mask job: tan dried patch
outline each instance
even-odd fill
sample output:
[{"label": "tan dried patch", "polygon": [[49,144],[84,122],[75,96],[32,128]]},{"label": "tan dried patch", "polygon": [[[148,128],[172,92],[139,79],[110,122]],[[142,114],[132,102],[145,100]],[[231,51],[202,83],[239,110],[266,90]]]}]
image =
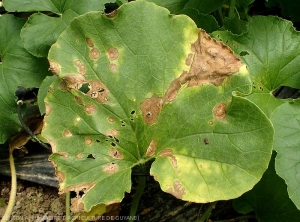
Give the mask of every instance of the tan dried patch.
[{"label": "tan dried patch", "polygon": [[239,69],[242,65],[242,63],[233,53],[230,48],[217,41],[212,38],[203,30],[201,30],[198,37],[197,41],[192,45],[192,49],[195,53],[193,61],[190,70],[188,74],[189,78],[188,86],[194,86],[212,83],[217,86],[221,86],[224,79],[239,71]]},{"label": "tan dried patch", "polygon": [[171,194],[177,198],[180,199],[184,198],[183,197],[184,194],[185,196],[185,189],[180,182],[181,181],[176,180],[174,181],[173,182],[173,188],[170,188],[166,190],[166,192]]},{"label": "tan dried patch", "polygon": [[218,104],[214,107],[213,112],[214,117],[218,120],[223,120],[226,116],[226,105],[224,103],[220,103]]},{"label": "tan dried patch", "polygon": [[111,64],[110,63],[109,68],[111,72],[116,72],[117,70],[117,65],[115,64]]},{"label": "tan dried patch", "polygon": [[82,202],[82,198],[78,197],[74,197],[76,198],[71,198],[71,208],[70,208],[73,213],[80,213],[85,211],[84,208],[84,204]]},{"label": "tan dried patch", "polygon": [[119,54],[118,50],[115,48],[109,48],[107,51],[108,59],[111,60],[116,60],[118,58]]},{"label": "tan dried patch", "polygon": [[88,47],[93,48],[94,47],[94,43],[92,39],[88,38],[86,38],[86,42],[88,46]]},{"label": "tan dried patch", "polygon": [[47,103],[45,101],[45,116],[49,116],[52,111],[52,107]]},{"label": "tan dried patch", "polygon": [[49,65],[50,63],[49,70],[50,71],[56,75],[59,76],[61,69],[60,65],[57,63],[53,61],[49,60]]},{"label": "tan dried patch", "polygon": [[65,129],[63,133],[63,136],[66,137],[71,137],[72,135],[71,131],[67,129]]},{"label": "tan dried patch", "polygon": [[115,18],[117,16],[118,12],[117,8],[116,10],[113,11],[105,15],[109,18]]},{"label": "tan dried patch", "polygon": [[61,171],[57,171],[56,174],[56,175],[60,184],[61,183],[65,180],[65,174],[62,172]]},{"label": "tan dried patch", "polygon": [[85,144],[88,145],[92,144],[92,140],[91,137],[87,136],[86,138],[85,136]]},{"label": "tan dried patch", "polygon": [[53,153],[56,153],[57,151],[57,147],[55,141],[51,139],[48,138],[44,138],[47,140],[51,147]]},{"label": "tan dried patch", "polygon": [[96,113],[97,110],[95,105],[91,104],[86,104],[84,108],[86,113],[88,114],[92,114]]},{"label": "tan dried patch", "polygon": [[190,66],[192,61],[193,55],[191,52],[189,55],[188,53],[188,57],[185,62],[186,65]]},{"label": "tan dried patch", "polygon": [[154,95],[150,98],[147,98],[146,100],[141,103],[140,108],[142,112],[144,122],[150,125],[151,125],[157,122],[157,121],[163,105],[163,99]]},{"label": "tan dried patch", "polygon": [[177,168],[177,162],[176,158],[173,154],[173,151],[170,149],[166,149],[162,151],[159,153],[159,156],[164,157],[169,157],[174,168]]},{"label": "tan dried patch", "polygon": [[87,74],[86,73],[86,69],[84,65],[80,60],[76,60],[74,63],[75,66],[79,68],[79,73],[83,75]]},{"label": "tan dried patch", "polygon": [[176,97],[180,88],[181,88],[181,84],[179,79],[174,79],[176,80],[172,81],[169,87],[164,96],[164,102],[169,102],[173,101]]},{"label": "tan dried patch", "polygon": [[108,93],[109,93],[107,88],[106,87],[101,81],[97,80],[92,80],[90,83],[90,90],[86,94],[92,98],[96,99],[98,101],[103,103],[108,101]]},{"label": "tan dried patch", "polygon": [[118,150],[114,148],[112,148],[109,150],[109,154],[112,158],[117,159],[123,159],[123,157],[122,153]]},{"label": "tan dried patch", "polygon": [[92,48],[90,51],[89,55],[91,59],[98,59],[100,55],[100,53],[99,49],[95,48]]},{"label": "tan dried patch", "polygon": [[75,95],[75,100],[77,104],[82,105],[83,105],[83,101],[80,97],[76,96]]},{"label": "tan dried patch", "polygon": [[118,171],[119,170],[119,166],[115,163],[110,163],[106,165],[105,165],[103,169],[104,172],[107,173],[114,173]]},{"label": "tan dried patch", "polygon": [[70,91],[70,90],[67,85],[68,84],[64,81],[61,81],[59,85],[59,89],[63,91]]},{"label": "tan dried patch", "polygon": [[149,145],[146,152],[146,156],[149,157],[153,156],[155,154],[157,147],[157,142],[154,140],[152,140]]},{"label": "tan dried patch", "polygon": [[87,82],[87,81],[83,75],[79,74],[70,74],[62,78],[67,84],[67,87],[71,89],[75,89],[79,90],[85,82],[86,84]]},{"label": "tan dried patch", "polygon": [[119,131],[114,129],[115,130],[110,130],[106,132],[106,136],[116,137],[119,133]]},{"label": "tan dried patch", "polygon": [[64,159],[67,159],[69,155],[68,154],[67,152],[58,152],[56,153],[62,156],[63,156]]}]

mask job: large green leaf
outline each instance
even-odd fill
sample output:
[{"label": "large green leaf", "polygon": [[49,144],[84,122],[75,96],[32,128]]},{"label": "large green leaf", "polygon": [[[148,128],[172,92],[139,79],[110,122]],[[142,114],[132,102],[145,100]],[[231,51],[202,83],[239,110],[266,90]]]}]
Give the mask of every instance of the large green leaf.
[{"label": "large green leaf", "polygon": [[[251,82],[247,71],[228,48],[212,39],[203,31],[199,30],[191,19],[183,15],[171,16],[166,9],[144,1],[138,1],[122,5],[114,15],[108,16],[95,12],[91,12],[74,19],[52,47],[49,53],[50,69],[62,79],[52,84],[46,98],[46,114],[43,135],[50,143],[54,153],[50,158],[56,167],[61,193],[70,190],[83,191],[83,196],[79,195],[72,201],[88,210],[95,204],[120,201],[131,186],[130,176],[132,168],[155,158],[150,172],[161,184],[162,189],[183,200],[203,202],[234,198],[251,189],[259,180],[266,169],[271,155],[273,136],[272,125],[258,107],[242,96],[251,93]],[[227,75],[228,79],[222,84]]]},{"label": "large green leaf", "polygon": [[295,207],[294,203],[290,200],[286,190],[287,187],[283,179],[278,176],[275,171],[274,164],[275,156],[274,154],[270,162],[269,167],[258,184],[255,185],[253,189],[234,200],[233,205],[235,209],[239,212],[245,214],[254,211],[259,222],[273,222],[294,221],[298,221],[300,217],[300,211]]},{"label": "large green leaf", "polygon": [[47,71],[48,64],[46,60],[35,58],[24,49],[20,36],[20,31],[25,22],[24,20],[16,18],[11,15],[4,15],[0,17],[0,120],[1,124],[0,135],[0,143],[4,143],[9,137],[20,129],[20,124],[17,115],[17,109],[15,93],[19,85],[27,88],[38,87],[41,82],[48,72]]},{"label": "large green leaf", "polygon": [[21,37],[23,41],[25,48],[31,53],[35,56],[40,57],[46,57],[48,53],[50,47],[57,39],[57,38],[61,33],[68,25],[73,18],[77,16],[85,13],[89,11],[95,11],[104,9],[104,3],[109,2],[108,0],[91,0],[87,1],[61,0],[26,1],[26,2],[18,0],[4,0],[3,3],[6,10],[12,12],[16,11],[21,12],[43,11],[55,13],[54,17],[44,14],[40,13],[36,13],[30,16],[28,20],[23,28],[21,32]]},{"label": "large green leaf", "polygon": [[300,83],[299,79],[300,73],[300,58],[299,54],[300,46],[300,39],[299,34],[293,27],[291,22],[275,17],[267,16],[269,17],[256,16],[249,21],[248,28],[248,32],[240,36],[234,35],[228,32],[216,32],[213,34],[231,47],[235,53],[239,54],[241,59],[247,64],[253,80],[253,93],[248,98],[256,104],[269,115],[277,106],[282,104],[282,101],[275,99],[272,92],[282,85],[296,88],[300,88]]},{"label": "large green leaf", "polygon": [[293,101],[295,102],[286,103],[280,106],[272,113],[271,118],[274,125],[275,133],[274,148],[278,154],[276,158],[276,172],[285,180],[288,187],[288,193],[290,197],[298,208],[299,210],[300,208],[300,143],[300,100]]}]

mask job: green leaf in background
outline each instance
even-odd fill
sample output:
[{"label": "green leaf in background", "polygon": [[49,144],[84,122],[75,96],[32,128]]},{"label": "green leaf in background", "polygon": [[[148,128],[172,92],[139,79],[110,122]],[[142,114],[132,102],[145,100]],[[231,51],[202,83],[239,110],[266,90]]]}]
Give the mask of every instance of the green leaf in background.
[{"label": "green leaf in background", "polygon": [[262,178],[254,187],[254,188],[240,197],[233,201],[233,205],[236,210],[241,213],[246,214],[252,211],[255,211],[256,217],[259,222],[273,222],[294,221],[298,221],[300,217],[300,211],[295,207],[294,203],[290,200],[286,190],[287,188],[284,180],[277,175],[274,168],[274,162],[275,156],[274,154],[267,170],[264,174]]},{"label": "green leaf in background", "polygon": [[209,14],[217,9],[221,7],[225,0],[201,0],[203,1],[195,0],[147,0],[148,2],[152,2],[158,5],[165,7],[171,11],[169,12],[176,14],[180,11],[184,9],[195,9],[199,11],[199,13],[208,14]]},{"label": "green leaf in background", "polygon": [[271,123],[258,107],[242,96],[251,93],[251,83],[249,75],[242,64],[227,47],[210,38],[203,30],[199,30],[191,19],[184,15],[172,16],[166,9],[145,1],[136,1],[121,6],[113,16],[107,16],[94,11],[74,19],[50,49],[49,58],[51,70],[63,80],[53,82],[45,99],[46,107],[45,125],[42,134],[50,143],[54,153],[50,158],[55,165],[60,185],[60,192],[74,190],[79,194],[72,201],[86,210],[99,203],[111,203],[120,201],[131,188],[131,169],[155,158],[150,172],[161,185],[162,189],[181,199],[196,202],[211,202],[217,200],[234,198],[251,189],[260,179],[270,160],[273,141],[273,129]]},{"label": "green leaf in background", "polygon": [[298,209],[300,209],[300,138],[300,100],[295,100],[295,101],[284,104],[280,106],[272,113],[271,118],[272,122],[274,126],[275,132],[274,148],[278,154],[276,158],[276,170],[277,174],[283,178],[288,186],[288,193],[290,198],[294,202]]},{"label": "green leaf in background", "polygon": [[48,91],[49,91],[50,86],[57,78],[57,76],[53,75],[55,76],[47,76],[43,81],[40,86],[39,91],[37,97],[38,97],[37,99],[38,105],[40,112],[41,115],[44,115],[46,111],[46,109],[45,105],[44,100],[46,96]]},{"label": "green leaf in background", "polygon": [[256,104],[268,115],[278,106],[284,102],[273,97],[272,92],[281,86],[288,86],[296,88],[300,88],[299,74],[300,76],[300,69],[299,65],[300,61],[300,57],[299,53],[300,47],[300,39],[299,34],[293,27],[291,22],[275,17],[270,16],[266,17],[260,16],[256,16],[249,21],[248,28],[248,32],[238,36],[225,31],[219,32],[215,32],[213,35],[224,42],[231,47],[234,52],[239,55],[242,60],[247,64],[253,81],[253,93],[248,98]]},{"label": "green leaf in background", "polygon": [[51,0],[35,1],[26,2],[18,0],[4,0],[3,3],[6,10],[12,12],[16,11],[21,12],[28,12],[41,11],[50,12],[54,13],[54,16],[47,15],[42,13],[35,13],[31,15],[23,28],[22,27],[21,36],[25,48],[31,53],[35,56],[40,57],[46,57],[51,45],[55,42],[57,38],[60,34],[68,25],[73,18],[77,16],[85,13],[89,11],[97,11],[105,9],[103,4],[110,1],[104,0],[92,0],[81,2],[83,1],[63,0],[57,1]]},{"label": "green leaf in background", "polygon": [[215,18],[211,15],[209,15],[201,13],[196,9],[188,8],[189,9],[184,9],[178,12],[178,14],[184,14],[188,16],[193,19],[193,20],[197,25],[198,28],[202,28],[203,29],[208,33],[210,33],[219,29],[218,23],[217,22]]},{"label": "green leaf in background", "polygon": [[224,18],[224,25],[223,25],[225,29],[233,33],[234,34],[240,35],[241,34],[247,32],[247,28],[246,26],[247,22],[240,19],[235,15],[234,17],[230,18]]},{"label": "green leaf in background", "polygon": [[300,22],[300,16],[299,14],[300,6],[298,1],[290,0],[269,0],[265,2],[266,6],[270,8],[278,5],[281,9],[281,11],[282,15],[288,19],[290,19],[294,22]]},{"label": "green leaf in background", "polygon": [[2,15],[0,18],[0,31],[1,35],[0,42],[0,115],[1,128],[0,131],[0,143],[5,143],[9,137],[20,129],[20,124],[17,115],[17,109],[15,93],[19,85],[27,88],[38,87],[48,73],[48,64],[46,60],[35,58],[24,49],[20,36],[20,31],[25,22],[23,19],[16,18],[12,15]]}]

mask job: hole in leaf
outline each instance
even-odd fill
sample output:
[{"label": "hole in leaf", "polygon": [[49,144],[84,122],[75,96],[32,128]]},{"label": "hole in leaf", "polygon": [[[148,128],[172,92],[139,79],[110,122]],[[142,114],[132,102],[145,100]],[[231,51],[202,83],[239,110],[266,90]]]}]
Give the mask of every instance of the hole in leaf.
[{"label": "hole in leaf", "polygon": [[102,142],[101,141],[97,139],[95,141],[98,143]]},{"label": "hole in leaf", "polygon": [[209,144],[208,138],[204,138],[204,144],[207,145]]},{"label": "hole in leaf", "polygon": [[115,147],[117,145],[113,142],[111,142],[111,145]]},{"label": "hole in leaf", "polygon": [[130,118],[131,121],[134,121],[134,118]]},{"label": "hole in leaf", "polygon": [[246,51],[243,51],[238,54],[241,56],[245,56],[250,54]]},{"label": "hole in leaf", "polygon": [[113,3],[109,2],[111,3],[105,3],[104,6],[105,6],[104,13],[107,14],[111,13],[120,7],[119,6],[117,3]]},{"label": "hole in leaf", "polygon": [[135,110],[132,110],[131,113],[131,115],[135,114]]},{"label": "hole in leaf", "polygon": [[91,154],[90,154],[86,157],[89,159],[95,159],[95,157]]},{"label": "hole in leaf", "polygon": [[120,142],[118,138],[114,137],[115,140],[118,144]]},{"label": "hole in leaf", "polygon": [[81,92],[85,94],[87,94],[88,91],[90,91],[90,84],[88,83],[83,83],[79,90]]}]

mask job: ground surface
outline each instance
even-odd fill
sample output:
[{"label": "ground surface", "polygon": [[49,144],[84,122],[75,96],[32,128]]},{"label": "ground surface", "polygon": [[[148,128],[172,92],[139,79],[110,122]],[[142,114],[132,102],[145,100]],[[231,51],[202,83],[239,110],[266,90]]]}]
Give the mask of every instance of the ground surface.
[{"label": "ground surface", "polygon": [[[63,217],[65,213],[65,195],[58,195],[57,189],[28,182],[22,181],[18,181],[17,189],[16,204],[13,211],[12,218],[13,221],[28,221],[32,222],[53,221],[63,221]],[[0,187],[0,217],[3,215],[8,202],[10,190],[10,182],[5,178],[1,178]]]}]

